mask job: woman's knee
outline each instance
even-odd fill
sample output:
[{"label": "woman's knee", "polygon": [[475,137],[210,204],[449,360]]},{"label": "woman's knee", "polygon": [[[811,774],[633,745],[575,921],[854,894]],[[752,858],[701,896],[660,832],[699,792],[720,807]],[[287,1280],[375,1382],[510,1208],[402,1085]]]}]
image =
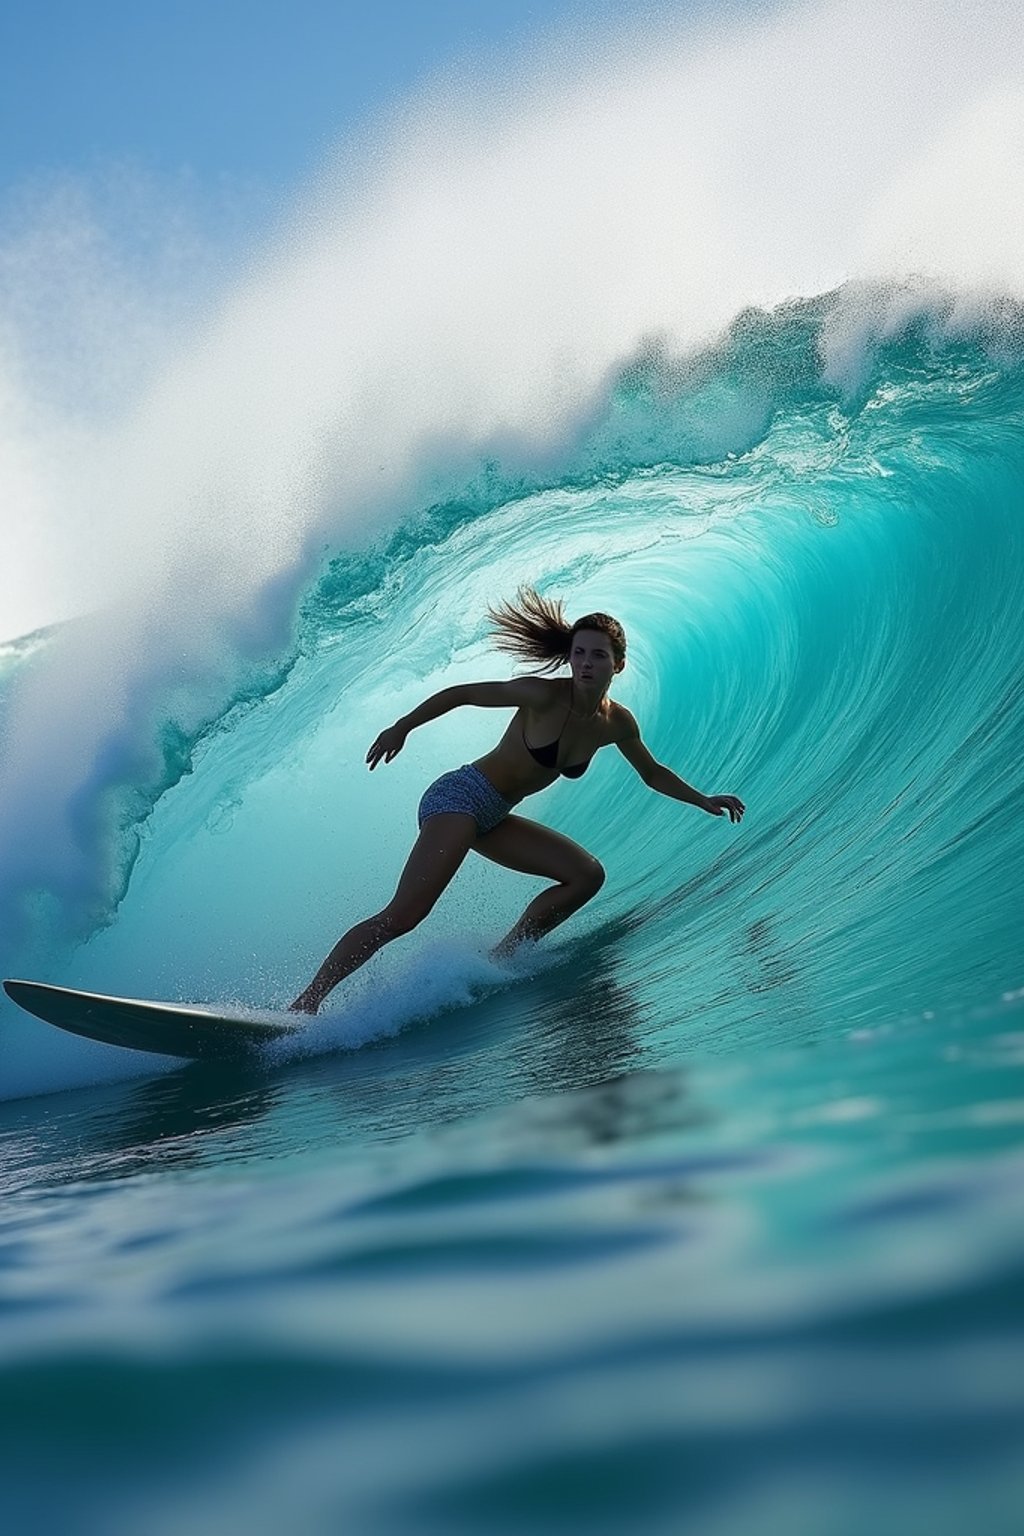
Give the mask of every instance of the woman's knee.
[{"label": "woman's knee", "polygon": [[580,890],[585,893],[588,900],[602,888],[606,878],[606,872],[600,861],[592,857],[581,870],[579,878]]}]

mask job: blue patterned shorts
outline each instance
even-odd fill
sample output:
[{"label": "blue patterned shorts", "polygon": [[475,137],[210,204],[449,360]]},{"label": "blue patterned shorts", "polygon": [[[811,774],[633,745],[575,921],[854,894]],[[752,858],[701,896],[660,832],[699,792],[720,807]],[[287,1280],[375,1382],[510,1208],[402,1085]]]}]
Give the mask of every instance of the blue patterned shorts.
[{"label": "blue patterned shorts", "polygon": [[418,807],[418,821],[421,829],[427,817],[445,813],[468,813],[474,817],[479,832],[483,834],[490,831],[510,814],[515,805],[500,794],[481,771],[471,764],[465,764],[458,769],[446,773],[430,784],[424,793]]}]

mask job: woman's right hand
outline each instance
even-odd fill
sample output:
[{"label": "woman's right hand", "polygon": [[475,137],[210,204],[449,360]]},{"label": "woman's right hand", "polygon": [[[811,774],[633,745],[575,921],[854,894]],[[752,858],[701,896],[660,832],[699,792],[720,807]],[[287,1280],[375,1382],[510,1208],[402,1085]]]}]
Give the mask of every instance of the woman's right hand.
[{"label": "woman's right hand", "polygon": [[368,751],[366,759],[371,771],[383,757],[384,762],[390,762],[401,750],[405,743],[407,733],[400,725],[395,724],[382,731]]}]

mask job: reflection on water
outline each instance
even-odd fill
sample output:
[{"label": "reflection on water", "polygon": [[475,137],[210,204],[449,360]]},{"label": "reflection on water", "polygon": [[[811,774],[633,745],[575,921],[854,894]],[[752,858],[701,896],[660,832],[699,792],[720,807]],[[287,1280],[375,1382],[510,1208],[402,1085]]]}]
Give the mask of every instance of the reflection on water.
[{"label": "reflection on water", "polygon": [[279,1095],[279,1090],[262,1067],[239,1064],[228,1066],[194,1063],[161,1077],[5,1106],[0,1117],[0,1182],[8,1194],[28,1181],[43,1188],[90,1179],[125,1179],[149,1171],[195,1166],[205,1158],[208,1137],[216,1137],[223,1153],[223,1134],[261,1119]]}]

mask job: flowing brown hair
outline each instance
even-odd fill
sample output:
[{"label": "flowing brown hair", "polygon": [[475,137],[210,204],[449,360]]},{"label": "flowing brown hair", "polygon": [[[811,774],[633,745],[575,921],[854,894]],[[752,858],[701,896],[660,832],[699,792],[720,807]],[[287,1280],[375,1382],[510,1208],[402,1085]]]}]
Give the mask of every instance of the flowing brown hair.
[{"label": "flowing brown hair", "polygon": [[514,602],[502,601],[497,607],[487,606],[497,649],[513,654],[521,660],[535,663],[534,671],[553,672],[569,661],[573,634],[582,629],[598,630],[608,636],[615,663],[625,662],[626,638],[622,625],[610,615],[600,612],[590,613],[570,624],[566,619],[562,600],[543,598],[532,586],[520,586]]}]

